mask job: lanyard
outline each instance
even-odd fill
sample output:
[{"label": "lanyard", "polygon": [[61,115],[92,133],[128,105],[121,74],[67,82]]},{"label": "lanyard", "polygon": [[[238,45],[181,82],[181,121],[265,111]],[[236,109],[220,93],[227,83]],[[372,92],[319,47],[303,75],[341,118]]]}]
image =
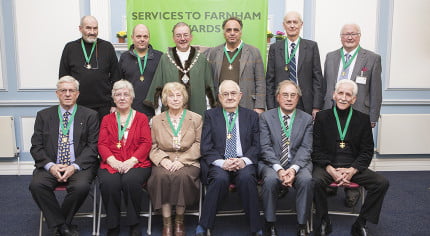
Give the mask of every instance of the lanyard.
[{"label": "lanyard", "polygon": [[181,118],[178,125],[177,129],[174,128],[174,126],[172,122],[168,111],[166,112],[166,116],[170,127],[174,135],[174,137],[178,137],[178,134],[181,129],[183,122],[184,119],[186,114],[186,109],[184,109],[182,113]]},{"label": "lanyard", "polygon": [[343,68],[344,70],[350,66],[350,65],[357,55],[361,48],[359,45],[357,49],[355,52],[349,60],[347,64],[346,62],[343,48],[340,49],[340,53],[342,61]]},{"label": "lanyard", "polygon": [[336,121],[339,134],[341,141],[344,141],[344,139],[346,135],[351,119],[352,115],[352,107],[350,107],[350,109],[346,122],[345,126],[343,130],[344,131],[342,131],[340,122],[336,107],[337,106],[334,106],[333,110]]},{"label": "lanyard", "polygon": [[63,135],[67,135],[70,129],[72,123],[74,119],[74,117],[76,113],[77,107],[79,105],[75,104],[74,108],[71,114],[71,116],[68,122],[67,127],[64,127],[63,116],[62,117],[60,106],[58,106],[58,114],[60,122],[61,132],[62,130]]},{"label": "lanyard", "polygon": [[287,129],[283,121],[282,113],[280,107],[278,107],[278,115],[281,126],[285,135],[286,135],[287,139],[289,139],[291,135],[291,132],[295,117],[296,113],[296,111],[295,109],[290,118],[290,122]]},{"label": "lanyard", "polygon": [[285,39],[285,63],[286,65],[289,64],[292,58],[295,57],[296,52],[297,52],[300,42],[301,38],[299,36],[297,43],[297,44],[294,49],[290,56],[289,55],[289,49],[288,38]]},{"label": "lanyard", "polygon": [[85,58],[87,64],[89,64],[91,58],[94,51],[96,45],[96,41],[93,43],[90,55],[89,57],[88,57],[85,47],[84,42],[81,38],[81,44],[82,48]]},{"label": "lanyard", "polygon": [[133,112],[133,108],[132,110],[131,108],[129,113],[125,124],[124,127],[121,127],[120,115],[118,111],[116,117],[117,118],[118,130],[118,141],[119,141],[123,138],[125,131],[127,128]]}]

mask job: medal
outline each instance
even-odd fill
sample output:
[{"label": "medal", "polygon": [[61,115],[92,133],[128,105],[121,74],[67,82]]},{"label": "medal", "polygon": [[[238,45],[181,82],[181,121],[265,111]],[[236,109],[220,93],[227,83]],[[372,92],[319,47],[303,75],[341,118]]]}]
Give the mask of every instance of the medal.
[{"label": "medal", "polygon": [[119,150],[122,146],[121,143],[122,138],[123,139],[125,131],[126,131],[132,116],[133,110],[134,109],[130,109],[129,114],[128,114],[126,122],[124,126],[121,126],[121,118],[119,112],[116,112],[116,118],[118,126],[118,141],[116,145],[116,146]]},{"label": "medal", "polygon": [[229,70],[232,70],[233,68],[232,64],[231,63],[228,67]]},{"label": "medal", "polygon": [[62,140],[63,143],[67,143],[68,141],[68,137],[63,137]]},{"label": "medal", "polygon": [[234,57],[230,57],[230,55],[227,50],[225,46],[224,49],[224,53],[226,57],[226,58],[230,65],[228,66],[228,70],[230,70],[230,72],[233,68],[232,64],[236,58],[239,54],[243,46],[243,43],[241,43],[239,47],[237,49],[233,56]]},{"label": "medal", "polygon": [[175,146],[179,146],[180,144],[180,142],[179,137],[175,136],[174,138],[173,136],[173,142]]},{"label": "medal", "polygon": [[118,142],[116,145],[117,148],[120,149],[122,147],[121,142]]},{"label": "medal", "polygon": [[84,42],[81,38],[81,45],[85,59],[86,64],[85,67],[86,69],[90,69],[92,68],[90,64],[90,61],[93,54],[94,50],[96,46],[96,41],[93,43],[90,55],[88,56],[84,43]]},{"label": "medal", "polygon": [[144,76],[143,76],[145,68],[146,68],[148,56],[146,54],[143,58],[144,62],[142,66],[141,57],[140,59],[138,52],[137,54],[136,50],[133,50],[134,54],[135,53],[137,60],[139,68],[140,73],[141,77],[140,75],[140,81],[144,82]]},{"label": "medal", "polygon": [[345,149],[346,144],[345,146],[345,142],[341,141],[339,145],[339,147],[343,149],[344,147]]},{"label": "medal", "polygon": [[185,73],[184,76],[182,78],[182,82],[185,84],[187,84],[189,80],[189,78]]},{"label": "medal", "polygon": [[227,139],[231,139],[232,136],[229,132],[227,135]]},{"label": "medal", "polygon": [[352,107],[350,107],[348,116],[346,121],[345,126],[343,130],[342,129],[337,111],[336,106],[333,107],[333,112],[335,117],[339,135],[340,139],[339,147],[342,149],[346,147],[346,143],[344,141],[351,119],[352,115]]},{"label": "medal", "polygon": [[346,72],[344,70],[342,73],[342,76],[345,76],[346,74]]},{"label": "medal", "polygon": [[142,74],[140,77],[140,81],[144,82],[142,81],[144,81],[144,76]]},{"label": "medal", "polygon": [[289,70],[288,65],[285,65],[284,70],[287,71]]},{"label": "medal", "polygon": [[290,143],[288,139],[286,142],[287,147],[288,146],[289,146]]},{"label": "medal", "polygon": [[87,69],[91,69],[91,65],[89,64],[87,64],[86,67]]}]

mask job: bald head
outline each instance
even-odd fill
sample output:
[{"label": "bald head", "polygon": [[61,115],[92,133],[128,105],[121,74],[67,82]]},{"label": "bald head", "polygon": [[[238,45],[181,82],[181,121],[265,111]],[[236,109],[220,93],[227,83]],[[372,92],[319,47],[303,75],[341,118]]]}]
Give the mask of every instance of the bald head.
[{"label": "bald head", "polygon": [[150,33],[148,27],[142,24],[138,24],[133,28],[132,39],[134,46],[134,48],[140,53],[144,53],[141,55],[138,56],[143,56],[146,52],[148,48],[150,39]]},{"label": "bald head", "polygon": [[295,41],[300,35],[301,30],[303,25],[302,17],[301,16],[298,12],[292,11],[286,14],[284,18],[283,25],[286,32],[287,36],[290,41]]},{"label": "bald head", "polygon": [[88,43],[93,43],[97,40],[98,32],[98,22],[96,18],[92,16],[85,16],[81,18],[81,19],[79,27],[79,31],[81,32],[83,40]]},{"label": "bald head", "polygon": [[96,23],[94,24],[98,25],[98,23],[97,19],[93,16],[85,16],[81,18],[80,22],[80,26],[83,26],[87,23]]}]

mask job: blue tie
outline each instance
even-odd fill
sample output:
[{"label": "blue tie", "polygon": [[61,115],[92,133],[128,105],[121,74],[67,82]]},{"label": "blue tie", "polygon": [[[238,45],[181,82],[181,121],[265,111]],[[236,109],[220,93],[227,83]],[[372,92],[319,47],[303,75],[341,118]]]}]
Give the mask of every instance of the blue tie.
[{"label": "blue tie", "polygon": [[[237,156],[236,141],[236,125],[235,123],[231,131],[230,136],[228,133],[227,135],[225,153],[225,159],[234,158],[238,157]],[[230,112],[232,113],[229,113],[229,121],[230,123],[233,122],[235,113],[234,112]]]},{"label": "blue tie", "polygon": [[[63,134],[62,130],[61,132],[60,130],[59,141],[59,146],[58,144],[59,151],[59,158],[58,162],[59,164],[70,165],[70,161],[71,157],[70,152],[70,148],[69,131],[67,134]],[[69,118],[70,113],[67,110],[63,115],[63,124],[64,128],[66,128],[68,124]]]},{"label": "blue tie", "polygon": [[[291,59],[289,63],[289,79],[295,83],[297,84],[296,62],[295,55],[291,58]],[[291,43],[291,49],[290,56],[292,56],[295,48],[295,43]]]}]

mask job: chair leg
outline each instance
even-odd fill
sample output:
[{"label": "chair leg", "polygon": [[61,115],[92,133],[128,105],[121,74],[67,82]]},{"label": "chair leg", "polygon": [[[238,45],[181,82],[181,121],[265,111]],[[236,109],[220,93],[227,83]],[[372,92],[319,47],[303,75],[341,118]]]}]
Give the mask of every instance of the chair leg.
[{"label": "chair leg", "polygon": [[203,186],[201,182],[200,181],[200,185],[199,188],[200,186],[199,197],[199,210],[198,215],[200,221],[202,208],[203,194]]},{"label": "chair leg", "polygon": [[92,235],[97,235],[96,229],[97,217],[98,217],[97,212],[97,187],[96,185],[92,186],[94,187],[93,198],[93,226],[92,231],[93,229]]},{"label": "chair leg", "polygon": [[99,201],[99,205],[97,219],[97,226],[96,235],[100,235],[100,227],[102,210],[102,197],[100,193]]},{"label": "chair leg", "polygon": [[147,233],[149,235],[151,235],[152,231],[152,214],[153,216],[152,209],[153,211],[152,207],[152,203],[149,197],[148,203],[149,201],[148,212],[148,218]]},{"label": "chair leg", "polygon": [[43,226],[43,213],[44,212],[40,211],[40,215],[39,230],[39,236],[42,236]]}]

